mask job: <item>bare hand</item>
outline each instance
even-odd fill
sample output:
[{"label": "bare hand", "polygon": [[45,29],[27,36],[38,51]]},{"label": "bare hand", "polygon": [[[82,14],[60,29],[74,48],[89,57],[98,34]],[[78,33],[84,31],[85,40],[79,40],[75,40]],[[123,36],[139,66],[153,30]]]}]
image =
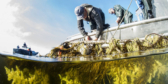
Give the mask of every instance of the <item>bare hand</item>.
[{"label": "bare hand", "polygon": [[94,41],[97,41],[98,39],[99,38],[95,38]]},{"label": "bare hand", "polygon": [[89,41],[93,39],[89,36],[86,36],[85,39],[87,41]]},{"label": "bare hand", "polygon": [[[62,52],[60,51],[58,51],[58,56],[61,56]],[[64,49],[63,48],[63,46],[60,46],[60,50]]]},{"label": "bare hand", "polygon": [[119,25],[120,20],[119,16],[116,21]]}]

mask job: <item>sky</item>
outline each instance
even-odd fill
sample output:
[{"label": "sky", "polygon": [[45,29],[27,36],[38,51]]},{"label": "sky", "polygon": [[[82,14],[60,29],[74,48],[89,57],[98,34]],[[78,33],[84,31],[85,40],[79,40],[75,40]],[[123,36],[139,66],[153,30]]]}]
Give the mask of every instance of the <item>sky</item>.
[{"label": "sky", "polygon": [[[44,55],[50,52],[51,49],[58,46],[67,39],[67,37],[75,34],[80,33],[77,27],[77,21],[76,16],[74,12],[75,7],[80,5],[84,3],[90,4],[98,8],[101,8],[105,15],[105,23],[111,24],[110,25],[110,27],[118,26],[117,25],[116,21],[117,17],[108,13],[108,9],[113,7],[115,5],[120,5],[126,9],[127,9],[131,1],[132,0],[1,0],[0,3],[0,52],[13,52],[13,48],[16,48],[17,45],[22,46],[25,41],[27,45],[27,46],[36,51],[40,53],[38,54]],[[135,0],[133,0],[131,5],[129,9],[133,14],[133,21],[136,21],[137,19],[135,12],[138,8],[136,4]],[[90,28],[86,21],[84,23],[84,27],[86,31],[90,32]]]}]

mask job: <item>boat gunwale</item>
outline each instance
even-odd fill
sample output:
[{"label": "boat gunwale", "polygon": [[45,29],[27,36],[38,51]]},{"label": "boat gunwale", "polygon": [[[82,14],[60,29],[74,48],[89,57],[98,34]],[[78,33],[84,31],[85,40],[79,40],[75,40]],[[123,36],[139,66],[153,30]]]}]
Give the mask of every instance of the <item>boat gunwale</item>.
[{"label": "boat gunwale", "polygon": [[[136,22],[128,23],[130,24],[121,25],[119,29],[124,29],[134,26],[136,26],[144,24],[148,24],[149,23],[161,21],[168,20],[168,16],[166,16],[162,17],[156,18],[144,20]],[[83,36],[79,33],[68,37],[66,41],[64,42],[69,42],[79,39],[83,38],[85,36]],[[117,31],[115,30],[119,27],[117,26],[113,27],[112,27],[103,31],[103,33],[114,31]],[[96,34],[96,32],[92,32],[94,33],[88,33],[89,36],[92,36]],[[75,36],[79,36],[77,38],[73,39],[68,39],[74,37]]]}]

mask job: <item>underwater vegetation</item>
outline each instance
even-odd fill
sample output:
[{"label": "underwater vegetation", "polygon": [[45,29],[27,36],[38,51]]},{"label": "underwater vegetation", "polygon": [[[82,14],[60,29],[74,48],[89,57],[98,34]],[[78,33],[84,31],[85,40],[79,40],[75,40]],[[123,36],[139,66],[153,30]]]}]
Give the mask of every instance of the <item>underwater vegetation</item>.
[{"label": "underwater vegetation", "polygon": [[[73,43],[66,43],[66,47],[63,47],[63,45],[61,45],[58,47],[56,47],[50,51],[50,53],[46,56],[53,57],[58,57],[56,56],[64,57],[81,56],[90,56],[107,55],[123,53],[131,52],[136,51],[144,51],[150,49],[154,49],[167,47],[168,43],[168,36],[163,36],[158,34],[152,33],[153,34],[146,35],[145,39],[141,40],[143,39],[134,38],[136,39],[130,40],[131,39],[125,40],[111,39],[108,43],[106,42],[88,43],[83,42]],[[104,44],[110,45],[107,47],[102,47],[103,43]]]},{"label": "underwater vegetation", "polygon": [[64,69],[67,71],[63,74],[59,74],[61,81],[62,84],[73,84],[73,83],[78,84],[167,84],[168,82],[167,78],[168,78],[168,55],[167,53],[166,55],[145,57],[128,59],[119,60],[106,62],[85,63],[76,64],[66,65]]},{"label": "underwater vegetation", "polygon": [[17,65],[15,70],[14,68],[9,69],[6,67],[4,67],[6,71],[6,73],[8,77],[8,81],[12,81],[12,84],[50,84],[48,82],[49,80],[48,75],[44,73],[41,69],[35,69],[34,72],[29,71],[29,69],[27,68],[25,68],[22,70],[19,69]]},{"label": "underwater vegetation", "polygon": [[[52,63],[38,62],[26,60],[18,59],[19,58],[9,57],[5,58],[5,60],[8,64],[4,68],[6,72],[8,81],[11,81],[12,84],[168,84],[168,54],[162,54],[158,55],[152,55],[144,57],[133,58],[129,59],[125,59],[109,61],[92,62],[88,62],[66,63]],[[141,48],[145,50],[144,52],[148,53],[154,46],[152,48],[152,45],[153,43],[152,42],[156,43],[157,39],[149,42],[151,42],[152,44],[151,45],[144,41],[144,42],[143,46],[147,46],[151,48],[146,49],[144,49],[148,47],[134,47],[136,48],[131,47],[131,44],[128,40],[125,46],[128,46],[128,51],[130,51],[137,50]],[[119,52],[116,48],[115,50],[109,53],[110,54],[105,56],[109,57],[113,57],[111,56],[114,55],[114,58],[119,58],[127,56],[133,56],[138,55],[142,52],[132,52],[121,54],[115,54]],[[98,45],[94,45],[97,50],[90,53],[100,54],[103,55],[105,52],[103,48],[101,50],[100,44]],[[109,46],[108,51],[113,50],[115,46],[118,45],[118,40],[113,40],[112,44]],[[136,41],[137,41],[137,39],[131,42],[135,45],[139,46],[138,45]],[[122,52],[125,49],[119,46],[118,47]],[[163,47],[163,43],[162,46],[158,43],[157,46],[158,48]],[[76,47],[76,51],[81,49],[77,47]],[[83,42],[80,46],[84,46]],[[156,50],[155,52],[160,52]],[[147,38],[145,39],[149,39],[149,37]]]},{"label": "underwater vegetation", "polygon": [[81,62],[75,63],[51,63],[35,62],[19,60],[7,59],[8,61],[7,60],[8,65],[3,68],[5,69],[8,79],[9,82],[10,80],[12,84],[167,84],[168,82],[168,54],[162,54],[160,55],[156,55],[144,57],[135,58],[118,60],[111,61],[93,62],[85,62],[79,63]]}]

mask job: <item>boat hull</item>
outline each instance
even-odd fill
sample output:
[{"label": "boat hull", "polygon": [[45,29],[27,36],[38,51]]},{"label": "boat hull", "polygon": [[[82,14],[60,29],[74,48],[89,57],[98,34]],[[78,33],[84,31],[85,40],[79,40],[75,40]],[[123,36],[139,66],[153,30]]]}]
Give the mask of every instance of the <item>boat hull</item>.
[{"label": "boat hull", "polygon": [[22,49],[15,49],[14,47],[13,51],[14,55],[16,53],[26,55],[37,55],[38,53],[39,52],[29,51]]}]

